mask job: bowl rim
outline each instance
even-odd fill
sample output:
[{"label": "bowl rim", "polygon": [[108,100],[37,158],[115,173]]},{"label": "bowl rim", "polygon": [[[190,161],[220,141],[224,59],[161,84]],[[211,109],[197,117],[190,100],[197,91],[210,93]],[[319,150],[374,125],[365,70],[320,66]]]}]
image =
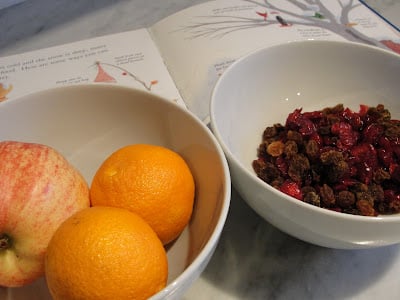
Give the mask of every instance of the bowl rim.
[{"label": "bowl rim", "polygon": [[66,92],[80,90],[94,90],[109,89],[122,90],[129,93],[135,93],[141,95],[145,95],[171,107],[175,107],[181,113],[185,114],[189,117],[191,121],[201,127],[214,146],[220,161],[223,173],[223,186],[225,187],[222,194],[222,202],[219,215],[213,216],[218,218],[215,226],[209,238],[203,246],[199,253],[189,265],[172,281],[166,285],[164,289],[153,295],[150,299],[155,300],[164,298],[172,294],[180,286],[186,288],[191,287],[184,282],[192,282],[198,277],[193,277],[200,269],[199,276],[207,265],[210,257],[213,253],[218,243],[220,236],[225,225],[229,210],[231,197],[231,180],[229,166],[224,152],[218,141],[209,128],[192,112],[187,108],[174,102],[171,100],[157,94],[136,88],[112,84],[99,83],[91,84],[83,83],[49,88],[33,92],[11,99],[0,104],[0,108],[16,104],[18,102],[29,101],[29,97],[33,95],[45,95],[49,93]]},{"label": "bowl rim", "polygon": [[278,190],[262,180],[247,168],[244,165],[232,152],[226,144],[218,127],[216,112],[217,95],[218,91],[224,80],[231,72],[235,71],[237,65],[241,65],[254,56],[264,52],[272,51],[281,48],[294,47],[297,45],[313,45],[317,47],[321,45],[337,45],[341,47],[351,47],[388,55],[400,61],[400,55],[392,51],[370,45],[347,41],[319,40],[304,40],[300,41],[290,41],[267,47],[263,47],[244,55],[232,63],[223,73],[218,79],[211,92],[210,109],[210,125],[213,132],[219,142],[227,157],[229,162],[238,167],[241,171],[261,188],[266,189],[279,197],[284,199],[293,205],[322,214],[330,218],[337,218],[340,220],[354,221],[368,223],[398,223],[400,220],[400,213],[396,214],[381,215],[375,216],[369,216],[355,215],[338,212],[324,208],[318,207],[294,198]]},{"label": "bowl rim", "polygon": [[[221,162],[224,174],[223,181],[225,188],[223,192],[223,200],[220,213],[215,228],[214,228],[210,237],[194,260],[186,267],[182,273],[171,282],[162,290],[150,298],[152,300],[162,299],[173,294],[177,286],[183,286],[183,283],[189,281],[193,274],[194,274],[200,270],[199,276],[208,263],[203,265],[203,262],[210,258],[216,248],[227,219],[231,200],[231,179],[229,166],[224,151],[216,138],[208,127],[192,112],[188,109],[176,104],[179,110],[189,115],[190,118],[201,127],[202,127],[209,138],[210,138],[214,145]],[[171,101],[155,94],[155,96],[160,99],[172,103]],[[142,92],[149,94],[146,90]]]}]

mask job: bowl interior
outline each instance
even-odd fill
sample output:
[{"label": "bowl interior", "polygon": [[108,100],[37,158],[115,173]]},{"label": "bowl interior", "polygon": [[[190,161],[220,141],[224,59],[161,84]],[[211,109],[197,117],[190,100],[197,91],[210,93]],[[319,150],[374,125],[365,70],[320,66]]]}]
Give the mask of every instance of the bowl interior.
[{"label": "bowl interior", "polygon": [[[75,86],[48,90],[23,97],[0,105],[0,140],[16,140],[42,143],[53,147],[59,151],[74,165],[81,171],[89,185],[95,172],[105,158],[117,149],[128,144],[145,143],[165,146],[181,154],[188,163],[195,178],[196,188],[195,208],[190,223],[178,239],[168,247],[169,271],[169,285],[162,296],[166,296],[174,290],[186,285],[201,272],[214,249],[226,218],[230,196],[230,184],[229,173],[223,153],[210,131],[188,111],[169,101],[148,93],[127,88],[101,85]],[[29,287],[13,290],[11,299],[26,299],[28,290],[33,289],[37,291],[44,283],[36,283]],[[38,295],[39,299],[45,299],[46,288],[42,288],[43,295]]]},{"label": "bowl interior", "polygon": [[293,42],[259,50],[238,60],[227,69],[216,84],[211,101],[211,120],[214,132],[227,153],[250,173],[254,174],[251,163],[257,156],[256,150],[261,140],[261,136],[265,127],[279,122],[284,125],[287,115],[297,108],[303,108],[303,111],[313,111],[341,103],[357,111],[360,104],[375,105],[382,103],[390,110],[394,118],[400,118],[400,103],[398,99],[400,88],[398,81],[400,70],[400,56],[378,48],[353,43],[328,41],[304,41],[302,42]]},{"label": "bowl interior", "polygon": [[398,81],[400,73],[400,56],[391,52],[370,46],[346,42],[322,41],[304,41],[292,42],[258,50],[236,61],[221,76],[213,91],[210,108],[211,126],[225,153],[230,164],[233,184],[249,205],[262,217],[283,231],[308,242],[327,247],[345,249],[354,249],[375,247],[399,242],[397,229],[400,222],[400,215],[367,217],[338,213],[307,204],[286,195],[259,179],[252,167],[252,161],[257,158],[257,149],[262,139],[262,134],[265,128],[276,123],[285,124],[287,116],[297,108],[301,108],[305,111],[312,111],[334,106],[339,103],[358,112],[360,104],[375,106],[380,103],[390,110],[393,118],[400,119],[400,103],[398,99],[400,88]]}]

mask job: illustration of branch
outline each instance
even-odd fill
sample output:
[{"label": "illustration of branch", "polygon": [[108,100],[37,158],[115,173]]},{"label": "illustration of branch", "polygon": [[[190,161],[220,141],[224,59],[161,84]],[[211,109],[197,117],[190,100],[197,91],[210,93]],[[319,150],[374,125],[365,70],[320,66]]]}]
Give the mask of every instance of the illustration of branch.
[{"label": "illustration of branch", "polygon": [[[221,21],[200,22],[185,26],[183,30],[191,33],[191,38],[207,37],[215,37],[220,38],[232,32],[245,30],[257,26],[264,26],[278,23],[275,21],[257,19],[234,16],[212,16],[213,19],[221,19]],[[209,18],[209,16],[200,16],[197,18]]]},{"label": "illustration of branch", "polygon": [[[280,25],[280,27],[301,25],[306,26],[314,26],[337,34],[345,38],[350,41],[360,42],[378,46],[385,48],[389,48],[387,41],[379,41],[368,36],[357,30],[357,24],[350,20],[351,11],[363,4],[354,0],[333,0],[328,3],[332,5],[335,4],[340,8],[340,13],[336,16],[326,5],[328,1],[318,0],[283,0],[279,1],[261,0],[242,0],[244,2],[256,5],[265,11],[255,11],[254,17],[243,17],[231,15],[220,15],[200,16],[197,18],[205,20],[184,26],[183,30],[189,33],[191,39],[204,37],[213,38],[221,38],[233,32],[246,30],[262,26]],[[287,10],[288,4],[295,9]],[[275,17],[271,16],[275,13]],[[389,47],[394,51],[393,47]]]},{"label": "illustration of branch", "polygon": [[[322,20],[317,20],[311,21],[309,17],[300,15],[289,10],[287,10],[272,4],[267,0],[262,1],[244,0],[242,1],[258,5],[262,7],[266,7],[266,8],[278,11],[283,14],[287,16],[291,16],[301,20],[306,24],[314,23],[316,21],[320,21]],[[307,10],[309,6],[308,6],[301,2],[297,1],[288,1],[294,5],[301,11],[305,11]],[[310,6],[312,5],[315,6],[315,2],[319,2],[317,1],[307,1],[305,2],[310,2]],[[304,24],[302,23],[297,20],[296,23],[299,24]]]},{"label": "illustration of branch", "polygon": [[142,80],[137,76],[128,70],[119,66],[112,64],[104,62],[96,61],[95,64],[98,68],[99,72],[102,71],[103,73],[103,79],[104,77],[106,78],[100,81],[107,82],[115,82],[115,79],[103,71],[101,66],[108,66],[117,69],[121,71],[123,75],[127,75],[134,79],[134,80],[142,85],[146,90],[151,91],[153,85],[159,83],[157,82],[159,81],[155,80],[152,81],[148,84]]}]

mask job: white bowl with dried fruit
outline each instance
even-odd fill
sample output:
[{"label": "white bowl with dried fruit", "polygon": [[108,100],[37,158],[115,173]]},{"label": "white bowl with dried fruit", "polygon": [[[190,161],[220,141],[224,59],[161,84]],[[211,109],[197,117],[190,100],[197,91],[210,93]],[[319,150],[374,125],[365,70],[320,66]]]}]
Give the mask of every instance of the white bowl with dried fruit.
[{"label": "white bowl with dried fruit", "polygon": [[[130,88],[99,84],[95,85],[81,85],[56,88],[5,101],[0,104],[0,157],[0,173],[3,177],[0,188],[0,216],[0,299],[31,299],[72,298],[77,295],[86,299],[119,299],[148,298],[151,286],[152,299],[179,299],[204,270],[216,247],[227,216],[230,200],[230,174],[223,151],[210,130],[190,112],[171,100],[162,98],[152,93]],[[162,241],[161,235],[145,216],[127,207],[112,208],[107,195],[105,204],[95,205],[92,180],[99,171],[100,184],[111,184],[107,189],[116,193],[115,202],[132,191],[125,190],[140,178],[141,182],[135,183],[151,190],[143,196],[150,208],[150,214],[167,230],[168,222],[181,213],[184,204],[190,215],[177,235]],[[65,161],[59,156],[46,163],[49,151],[47,147],[54,149],[83,176],[88,186],[80,184],[83,198],[88,197],[92,206],[102,206],[86,208],[86,202],[75,210],[71,198],[75,198],[71,182],[62,186],[65,192],[62,210],[71,212],[49,237],[48,223],[58,214],[58,206],[53,203],[54,188],[66,178],[63,172]],[[182,185],[172,187],[177,192],[163,198],[163,209],[157,209],[161,196],[150,198],[153,185],[169,191],[164,181],[174,185],[170,178],[177,178]],[[171,160],[182,172],[175,173],[169,169],[158,178],[153,168]],[[110,156],[121,148],[123,155],[112,159],[111,168],[99,170]],[[133,156],[137,148],[141,154],[135,162],[124,159]],[[124,187],[112,178],[125,175]],[[142,176],[140,172],[149,172],[153,172],[152,177]],[[145,166],[132,171],[131,166],[139,166],[144,161]],[[25,144],[8,143],[7,140],[18,141]],[[73,172],[72,182],[80,176]],[[160,217],[165,211],[170,211],[169,215]],[[173,204],[182,198],[182,205]],[[154,284],[151,275],[158,278]],[[36,199],[23,200],[25,196]],[[179,227],[175,221],[173,228]]]},{"label": "white bowl with dried fruit", "polygon": [[288,234],[314,244],[332,248],[355,249],[376,247],[400,243],[399,139],[400,96],[400,56],[390,50],[348,42],[324,41],[302,41],[278,45],[258,50],[238,60],[227,69],[216,84],[211,101],[211,126],[227,157],[230,166],[233,185],[252,208],[267,221]]}]

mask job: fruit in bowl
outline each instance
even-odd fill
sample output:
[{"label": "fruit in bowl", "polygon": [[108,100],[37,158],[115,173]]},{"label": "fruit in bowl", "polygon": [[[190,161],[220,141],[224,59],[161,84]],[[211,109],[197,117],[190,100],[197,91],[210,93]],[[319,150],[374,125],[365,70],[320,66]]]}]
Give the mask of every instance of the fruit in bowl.
[{"label": "fruit in bowl", "polygon": [[[79,212],[73,215],[60,225],[50,241],[46,254],[45,269],[46,281],[53,299],[75,299],[79,298],[92,299],[147,299],[167,286],[168,264],[166,251],[164,247],[178,238],[190,220],[193,208],[195,184],[189,167],[179,154],[165,147],[147,144],[132,144],[118,149],[105,159],[94,175],[90,189],[90,200],[93,207]],[[98,274],[94,278],[91,274]],[[80,268],[76,269],[77,264]]]},{"label": "fruit in bowl", "polygon": [[102,164],[94,175],[90,189],[91,201],[93,206],[103,205],[124,208],[136,213],[146,220],[156,232],[164,245],[174,241],[181,233],[187,225],[191,217],[194,202],[195,184],[189,167],[179,154],[164,147],[145,144],[136,144],[126,146],[112,153]]},{"label": "fruit in bowl", "polygon": [[119,299],[147,299],[166,287],[168,272],[168,264],[166,252],[160,240],[154,231],[145,220],[138,215],[124,209],[106,206],[98,206],[82,210],[73,215],[60,225],[50,241],[47,251],[45,263],[46,281],[53,299],[57,300],[72,299],[102,299],[106,300]]},{"label": "fruit in bowl", "polygon": [[[284,124],[289,115],[295,112],[296,117],[302,118],[299,112],[310,113],[340,104],[354,112],[359,111],[361,105],[376,107],[381,104],[390,111],[392,119],[396,120],[400,119],[400,105],[398,101],[400,86],[397,79],[400,75],[400,56],[396,53],[370,46],[356,43],[332,41],[303,41],[282,44],[258,50],[236,61],[223,73],[213,91],[211,102],[211,127],[226,154],[230,167],[233,184],[245,201],[264,219],[283,231],[302,240],[321,246],[344,249],[370,248],[399,243],[398,229],[400,225],[400,217],[398,213],[386,215],[366,216],[347,214],[309,204],[299,200],[300,196],[293,183],[285,184],[284,189],[285,193],[258,177],[253,167],[265,128],[279,123]],[[330,175],[328,170],[323,176]]]},{"label": "fruit in bowl", "polygon": [[25,285],[34,281],[44,274],[44,257],[48,243],[55,231],[62,222],[74,213],[83,209],[89,207],[89,189],[85,180],[78,170],[67,161],[57,150],[42,144],[13,141],[0,141],[0,148],[0,216],[0,286],[6,286],[13,287]]},{"label": "fruit in bowl", "polygon": [[[152,299],[179,299],[199,276],[207,265],[216,247],[227,216],[230,200],[230,174],[223,151],[209,129],[202,122],[186,109],[169,100],[148,92],[129,88],[103,84],[62,87],[35,93],[11,101],[3,102],[0,107],[0,140],[14,139],[32,143],[41,143],[58,150],[64,157],[80,171],[89,186],[100,167],[114,152],[129,145],[140,144],[159,146],[172,150],[183,158],[190,170],[195,187],[194,193],[188,192],[193,198],[188,201],[191,210],[190,217],[180,234],[163,247],[168,260],[168,273],[166,286],[152,296]],[[0,298],[4,295],[13,300],[28,298],[33,292],[39,299],[51,299],[46,280],[42,278],[21,288],[0,288]]]}]

